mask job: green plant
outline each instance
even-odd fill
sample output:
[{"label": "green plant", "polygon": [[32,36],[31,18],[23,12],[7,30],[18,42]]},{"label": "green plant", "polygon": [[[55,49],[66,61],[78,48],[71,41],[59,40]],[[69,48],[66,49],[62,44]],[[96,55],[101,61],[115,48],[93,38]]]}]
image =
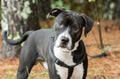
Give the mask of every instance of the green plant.
[{"label": "green plant", "polygon": [[55,0],[51,0],[51,8],[60,7],[64,7],[66,9],[70,9],[70,4],[69,3],[65,3],[64,0],[60,0],[56,1]]}]

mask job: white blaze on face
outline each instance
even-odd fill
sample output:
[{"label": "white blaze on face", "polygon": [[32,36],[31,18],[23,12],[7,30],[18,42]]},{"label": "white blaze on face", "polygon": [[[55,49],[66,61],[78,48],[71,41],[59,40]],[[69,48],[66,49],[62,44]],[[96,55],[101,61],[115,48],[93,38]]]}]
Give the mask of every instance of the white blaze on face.
[{"label": "white blaze on face", "polygon": [[[56,41],[54,48],[54,53],[56,57],[65,63],[69,65],[75,65],[75,63],[73,61],[73,56],[71,55],[71,51],[68,49],[71,49],[72,45],[72,40],[68,32],[68,30],[67,28],[64,32],[59,35]],[[62,43],[61,42],[62,37],[65,37],[69,39],[69,41],[67,45],[67,48],[63,48],[58,46]]]},{"label": "white blaze on face", "polygon": [[[73,53],[71,52],[77,50],[78,45],[79,47],[79,42],[81,39],[78,40],[75,44],[73,49],[71,49],[72,47],[72,39],[69,33],[68,32],[68,27],[64,32],[59,35],[55,43],[54,48],[54,55],[60,60],[69,66],[77,64],[73,62],[73,57],[71,53]],[[83,63],[82,63],[78,65],[74,68],[74,69],[73,73],[71,77],[71,79],[82,79],[84,71],[83,67]],[[67,79],[68,75],[68,68],[63,67],[59,65],[55,64],[56,70],[57,70],[57,74],[59,75],[61,79]],[[65,37],[69,39],[69,41],[67,45],[67,48],[64,48],[60,47],[62,37]]]},{"label": "white blaze on face", "polygon": [[[72,45],[72,40],[70,34],[68,32],[68,27],[64,32],[59,35],[56,41],[55,46],[57,48],[61,48],[59,47],[61,43],[62,37],[65,37],[69,39],[68,45],[67,43],[67,49],[71,49]],[[66,49],[66,48],[62,48],[65,49]]]},{"label": "white blaze on face", "polygon": [[[69,65],[74,65],[75,63],[73,61],[73,57],[71,53],[72,51],[76,50],[79,45],[79,41],[82,39],[79,39],[75,44],[73,49],[71,49],[72,47],[72,39],[69,33],[68,32],[68,27],[64,32],[59,35],[55,43],[54,48],[54,55],[59,59],[65,63]],[[67,48],[58,47],[60,46],[62,37],[65,37],[69,39],[69,41],[67,45]],[[70,50],[69,51],[69,49],[70,49]]]}]

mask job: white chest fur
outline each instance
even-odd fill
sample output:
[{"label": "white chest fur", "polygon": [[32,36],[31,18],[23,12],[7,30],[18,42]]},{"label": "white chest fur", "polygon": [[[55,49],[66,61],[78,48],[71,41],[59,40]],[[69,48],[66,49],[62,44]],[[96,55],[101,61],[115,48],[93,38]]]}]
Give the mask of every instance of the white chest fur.
[{"label": "white chest fur", "polygon": [[[70,79],[82,79],[83,77],[84,72],[83,63],[80,64],[74,67],[74,69],[72,75]],[[59,65],[55,64],[55,65],[57,72],[57,73],[60,77],[60,79],[67,79],[68,75],[68,68],[63,67]]]},{"label": "white chest fur", "polygon": [[73,61],[73,55],[72,57],[71,52],[66,49],[58,48],[54,47],[54,53],[57,58],[63,62],[68,65],[75,65],[75,63]]},{"label": "white chest fur", "polygon": [[[54,54],[56,57],[67,65],[69,66],[77,64],[73,62],[73,60],[72,51],[76,50],[79,44],[79,42],[81,39],[80,40],[76,42],[74,47],[73,50],[69,50],[65,48],[58,47],[58,46],[56,45],[60,43],[58,42],[57,41],[54,47]],[[83,64],[83,63],[80,64],[74,67],[74,69],[72,75],[70,79],[82,79],[84,71]],[[57,72],[57,73],[60,77],[60,79],[67,79],[69,71],[68,72],[68,68],[60,66],[60,65],[55,64],[55,65]],[[59,39],[58,40],[59,42]]]},{"label": "white chest fur", "polygon": [[82,63],[78,65],[74,68],[74,70],[72,76],[72,78],[70,79],[82,79],[83,77],[84,72],[83,63]]},{"label": "white chest fur", "polygon": [[71,52],[77,49],[79,41],[77,42],[76,42],[74,47],[71,51],[65,48],[62,48],[54,46],[54,55],[63,62],[68,65],[75,65],[75,63],[73,61],[73,55],[72,57]]}]

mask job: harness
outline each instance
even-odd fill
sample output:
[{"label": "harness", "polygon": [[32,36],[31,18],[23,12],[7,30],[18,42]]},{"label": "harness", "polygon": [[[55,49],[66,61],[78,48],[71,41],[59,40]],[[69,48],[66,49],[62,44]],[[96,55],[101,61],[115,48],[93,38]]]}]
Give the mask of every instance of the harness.
[{"label": "harness", "polygon": [[53,50],[54,44],[54,40],[53,38],[49,45],[49,52],[50,56],[52,59],[56,64],[66,68],[68,68],[68,75],[67,79],[70,79],[73,73],[74,67],[82,63],[85,58],[86,58],[86,54],[84,54],[82,59],[77,63],[74,65],[70,65],[70,66],[66,64],[62,61],[57,58],[54,54],[52,48]]},{"label": "harness", "polygon": [[74,65],[69,66],[69,65],[66,64],[57,58],[56,59],[56,63],[55,61],[56,64],[61,66],[64,67],[68,68],[68,75],[67,79],[71,79],[69,78],[71,77],[73,73],[74,67],[82,63],[86,56],[85,54],[84,57],[81,59],[83,60],[81,60],[77,63]]}]

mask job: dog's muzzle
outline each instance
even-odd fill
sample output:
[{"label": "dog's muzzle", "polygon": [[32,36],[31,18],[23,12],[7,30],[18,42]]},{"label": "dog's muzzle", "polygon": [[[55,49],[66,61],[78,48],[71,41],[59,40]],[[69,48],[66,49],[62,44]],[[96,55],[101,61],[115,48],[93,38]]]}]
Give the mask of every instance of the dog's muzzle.
[{"label": "dog's muzzle", "polygon": [[67,48],[68,42],[69,42],[69,38],[65,37],[63,37],[61,38],[60,47],[63,48]]},{"label": "dog's muzzle", "polygon": [[56,39],[55,44],[56,49],[57,48],[64,49],[71,50],[72,46],[72,39],[68,31],[68,29],[66,29],[66,30],[59,34]]}]

